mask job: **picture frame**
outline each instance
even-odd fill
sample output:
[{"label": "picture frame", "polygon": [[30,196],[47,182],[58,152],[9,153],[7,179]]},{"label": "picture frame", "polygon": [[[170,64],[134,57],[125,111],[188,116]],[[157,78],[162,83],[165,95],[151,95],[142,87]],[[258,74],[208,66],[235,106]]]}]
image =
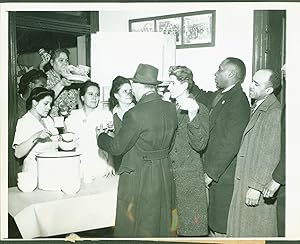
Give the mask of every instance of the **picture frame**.
[{"label": "picture frame", "polygon": [[200,11],[160,16],[144,18],[136,19],[129,20],[129,32],[149,32],[153,31],[158,32],[162,32],[166,34],[174,34],[176,39],[176,49],[184,48],[188,48],[209,47],[215,46],[215,34],[216,10],[203,10],[205,11]]},{"label": "picture frame", "polygon": [[182,45],[182,21],[181,17],[175,17],[171,18],[167,18],[154,20],[156,21],[156,32],[162,32],[165,34],[175,34],[176,43],[176,47],[178,45]]},{"label": "picture frame", "polygon": [[129,25],[130,29],[128,30],[131,32],[154,32],[155,30],[155,21],[151,19],[140,19],[140,21],[129,21],[130,24]]}]

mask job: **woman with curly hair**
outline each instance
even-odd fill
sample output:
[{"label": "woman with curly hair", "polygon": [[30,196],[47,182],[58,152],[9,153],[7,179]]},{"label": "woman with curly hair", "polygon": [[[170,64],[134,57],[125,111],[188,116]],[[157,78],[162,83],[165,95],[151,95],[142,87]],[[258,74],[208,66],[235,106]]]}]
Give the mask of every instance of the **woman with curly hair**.
[{"label": "woman with curly hair", "polygon": [[207,210],[207,201],[202,160],[202,154],[207,144],[209,136],[209,113],[207,108],[202,104],[196,102],[194,98],[189,92],[194,84],[192,71],[188,68],[184,66],[170,66],[169,71],[170,83],[168,87],[171,98],[176,100],[177,109],[178,125],[175,142],[170,155],[171,159],[171,166],[174,178],[175,188],[175,200],[178,216],[178,223],[177,236],[208,236]]}]

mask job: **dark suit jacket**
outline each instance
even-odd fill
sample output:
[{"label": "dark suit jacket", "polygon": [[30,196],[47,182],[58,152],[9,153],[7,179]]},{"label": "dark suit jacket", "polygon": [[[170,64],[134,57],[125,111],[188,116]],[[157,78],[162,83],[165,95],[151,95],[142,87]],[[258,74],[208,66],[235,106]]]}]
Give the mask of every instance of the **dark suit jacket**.
[{"label": "dark suit jacket", "polygon": [[169,236],[171,229],[171,210],[172,204],[171,197],[172,173],[171,175],[169,154],[175,135],[175,131],[178,125],[175,105],[169,102],[162,101],[161,97],[156,92],[141,98],[135,107],[126,112],[123,118],[122,126],[117,135],[113,138],[103,133],[98,137],[98,146],[113,155],[123,155],[122,161],[118,172],[120,175],[118,193],[115,235],[119,237],[148,237]]},{"label": "dark suit jacket", "polygon": [[[210,117],[210,136],[206,150],[204,154],[204,171],[214,180],[210,187],[209,202],[209,226],[215,231],[226,234],[228,212],[232,195],[236,162],[236,158],[240,145],[243,132],[249,120],[250,113],[250,109],[247,97],[243,91],[240,84],[237,84],[227,92],[226,91],[222,97],[211,112]],[[202,103],[211,109],[211,105],[213,100],[216,95],[216,92],[205,92],[194,85],[192,93],[196,98],[196,100]]]}]

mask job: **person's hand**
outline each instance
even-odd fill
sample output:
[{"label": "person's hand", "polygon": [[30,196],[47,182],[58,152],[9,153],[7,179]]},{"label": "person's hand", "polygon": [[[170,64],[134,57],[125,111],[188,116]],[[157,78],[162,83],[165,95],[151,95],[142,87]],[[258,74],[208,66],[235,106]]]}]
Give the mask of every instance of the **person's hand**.
[{"label": "person's hand", "polygon": [[47,55],[41,55],[41,58],[42,60],[39,66],[42,71],[44,67],[50,60],[51,58],[51,55],[49,54],[45,54]]},{"label": "person's hand", "polygon": [[206,188],[209,188],[209,185],[212,183],[213,179],[211,178],[205,173],[204,175],[205,183]]},{"label": "person's hand", "polygon": [[52,134],[48,129],[43,129],[45,130],[42,130],[36,133],[36,140],[42,139],[42,140],[44,139],[49,138],[53,135]]},{"label": "person's hand", "polygon": [[272,179],[269,183],[266,184],[264,188],[262,193],[265,198],[271,198],[279,188],[280,186],[281,185]]},{"label": "person's hand", "polygon": [[100,126],[96,126],[95,131],[96,129],[96,137],[98,138],[101,133],[105,132],[104,127],[103,129],[103,124],[98,125]]},{"label": "person's hand", "polygon": [[261,192],[252,188],[249,188],[246,194],[246,202],[245,202],[247,206],[253,207],[258,206],[259,199],[261,194]]},{"label": "person's hand", "polygon": [[72,83],[73,82],[69,80],[63,77],[62,76],[61,82],[60,80],[61,85],[66,86],[70,86]]},{"label": "person's hand", "polygon": [[197,114],[198,110],[199,110],[199,106],[195,100],[191,98],[185,98],[179,101],[178,100],[179,108],[182,110],[187,110],[190,121],[192,121]]},{"label": "person's hand", "polygon": [[111,177],[115,175],[115,171],[113,167],[109,165],[108,165],[105,172],[104,176],[107,177]]}]

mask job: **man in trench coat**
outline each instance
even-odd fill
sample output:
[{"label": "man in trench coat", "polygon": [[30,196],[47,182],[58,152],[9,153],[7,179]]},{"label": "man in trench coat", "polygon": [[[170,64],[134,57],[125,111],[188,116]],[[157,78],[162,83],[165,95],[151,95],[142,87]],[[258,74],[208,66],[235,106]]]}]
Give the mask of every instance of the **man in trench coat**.
[{"label": "man in trench coat", "polygon": [[280,160],[281,144],[281,106],[273,92],[280,84],[279,80],[272,70],[263,69],[256,72],[253,77],[253,80],[249,88],[249,94],[251,98],[255,100],[254,105],[251,110],[251,118],[243,134],[241,145],[238,153],[233,196],[229,211],[227,232],[229,237],[277,237],[276,199],[263,198],[262,193],[266,184],[272,180],[272,174]]},{"label": "man in trench coat", "polygon": [[118,190],[115,232],[115,237],[166,237],[171,235],[171,213],[172,209],[171,189],[173,180],[170,168],[170,163],[169,152],[170,152],[178,122],[177,121],[176,108],[174,104],[162,100],[155,90],[155,86],[160,83],[157,80],[158,70],[153,66],[146,64],[140,64],[132,80],[132,90],[137,102],[136,106],[125,113],[120,131],[113,139],[105,133],[101,133],[98,138],[98,146],[113,155],[124,155],[118,172],[120,176]]},{"label": "man in trench coat", "polygon": [[206,92],[194,86],[192,93],[198,101],[207,106],[210,110],[210,127],[209,131],[210,135],[206,151],[204,153],[204,168],[206,180],[206,184],[209,189],[209,207],[208,220],[211,236],[221,237],[226,235],[228,213],[233,190],[234,177],[236,162],[236,156],[240,145],[242,134],[249,120],[250,109],[247,97],[243,91],[241,85],[245,78],[246,70],[244,63],[238,58],[228,57],[220,65],[218,70],[215,74],[215,81],[218,92]]}]

